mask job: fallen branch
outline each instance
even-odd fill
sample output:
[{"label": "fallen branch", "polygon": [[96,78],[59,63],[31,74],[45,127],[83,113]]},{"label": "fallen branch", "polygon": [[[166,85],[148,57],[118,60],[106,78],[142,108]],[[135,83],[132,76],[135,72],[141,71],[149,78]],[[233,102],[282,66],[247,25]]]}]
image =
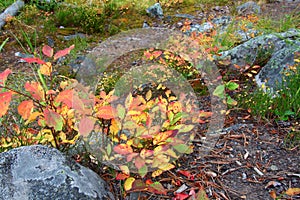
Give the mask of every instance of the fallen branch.
[{"label": "fallen branch", "polygon": [[2,29],[2,27],[6,24],[7,18],[13,16],[17,15],[18,11],[25,5],[24,1],[20,0],[17,1],[10,6],[1,14],[0,15],[0,29]]}]

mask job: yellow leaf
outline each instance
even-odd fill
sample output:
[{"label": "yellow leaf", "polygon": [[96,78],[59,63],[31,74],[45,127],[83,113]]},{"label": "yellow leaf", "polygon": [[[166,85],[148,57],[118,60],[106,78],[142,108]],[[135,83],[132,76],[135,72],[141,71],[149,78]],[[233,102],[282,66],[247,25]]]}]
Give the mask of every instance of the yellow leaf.
[{"label": "yellow leaf", "polygon": [[153,172],[152,173],[152,177],[154,178],[162,174],[163,172],[163,170],[159,169]]},{"label": "yellow leaf", "polygon": [[150,89],[146,94],[146,100],[149,101],[151,99],[152,95],[152,91]]},{"label": "yellow leaf", "polygon": [[34,112],[32,113],[31,113],[29,117],[25,123],[25,125],[26,125],[34,121],[38,116],[42,115],[42,113],[38,112]]},{"label": "yellow leaf", "polygon": [[132,177],[128,177],[130,178],[127,178],[124,184],[124,188],[127,192],[128,191],[132,188],[133,183],[135,180],[136,179]]},{"label": "yellow leaf", "polygon": [[165,163],[157,167],[160,169],[164,171],[166,171],[174,168],[175,166],[173,164],[167,163]]},{"label": "yellow leaf", "polygon": [[125,165],[122,165],[120,166],[119,166],[121,171],[125,174],[129,174],[128,175],[130,174],[129,168]]},{"label": "yellow leaf", "polygon": [[287,195],[291,196],[295,195],[300,194],[300,188],[289,188],[286,192]]},{"label": "yellow leaf", "polygon": [[41,74],[48,76],[50,76],[52,71],[52,64],[49,62],[46,63],[42,65],[41,64],[40,70]]}]

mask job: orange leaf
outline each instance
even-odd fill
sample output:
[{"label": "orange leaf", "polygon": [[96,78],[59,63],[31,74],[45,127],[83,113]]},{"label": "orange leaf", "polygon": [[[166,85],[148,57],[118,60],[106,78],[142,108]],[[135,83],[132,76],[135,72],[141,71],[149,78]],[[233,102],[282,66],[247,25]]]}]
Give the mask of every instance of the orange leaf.
[{"label": "orange leaf", "polygon": [[300,188],[289,188],[286,192],[287,195],[291,196],[295,195],[300,194]]},{"label": "orange leaf", "polygon": [[12,96],[12,92],[9,91],[7,92],[0,93],[0,117],[1,117],[6,114],[7,111],[9,107]]},{"label": "orange leaf", "polygon": [[39,101],[40,101],[44,99],[44,91],[41,85],[37,82],[26,82],[24,88],[25,86],[25,90],[29,92],[32,96],[34,98]]},{"label": "orange leaf", "polygon": [[0,85],[5,85],[5,83],[9,74],[13,72],[9,69],[7,69],[1,73],[0,74]]},{"label": "orange leaf", "polygon": [[72,49],[74,49],[75,45],[74,45],[70,46],[70,47],[63,50],[58,51],[54,56],[54,60],[55,60],[68,54],[69,54]]},{"label": "orange leaf", "polygon": [[121,155],[126,155],[132,153],[133,153],[133,149],[127,144],[119,144],[113,148],[115,152]]},{"label": "orange leaf", "polygon": [[122,173],[118,173],[116,177],[116,180],[124,180],[130,176],[127,174]]},{"label": "orange leaf", "polygon": [[81,119],[79,123],[79,131],[80,135],[86,136],[90,134],[89,133],[94,129],[95,120],[93,118],[89,117],[85,117],[81,118]]},{"label": "orange leaf", "polygon": [[176,131],[170,130],[169,131],[161,132],[156,135],[153,140],[153,144],[155,145],[161,142],[163,142],[168,138],[172,136],[178,132],[176,129]]},{"label": "orange leaf", "polygon": [[73,104],[73,98],[74,90],[65,90],[61,92],[60,92],[55,99],[55,102],[59,103],[61,102],[67,105],[68,108],[72,108]]},{"label": "orange leaf", "polygon": [[275,190],[273,190],[269,193],[272,199],[276,199],[277,196]]},{"label": "orange leaf", "polygon": [[212,116],[213,113],[211,112],[200,111],[199,116],[200,117],[208,118]]},{"label": "orange leaf", "polygon": [[45,45],[42,49],[43,54],[46,55],[46,56],[51,58],[53,55],[53,48],[49,47],[51,46]]},{"label": "orange leaf", "polygon": [[46,63],[40,66],[40,70],[41,74],[48,76],[50,76],[52,72],[52,64],[49,62]]},{"label": "orange leaf", "polygon": [[34,104],[33,106],[33,101],[31,100],[26,100],[28,101],[24,101],[19,104],[18,108],[18,112],[22,117],[25,120],[27,120],[30,116],[33,110]]},{"label": "orange leaf", "polygon": [[115,113],[113,108],[110,106],[103,106],[99,108],[97,113],[97,117],[100,118],[107,119],[111,119],[115,118],[114,112]]}]

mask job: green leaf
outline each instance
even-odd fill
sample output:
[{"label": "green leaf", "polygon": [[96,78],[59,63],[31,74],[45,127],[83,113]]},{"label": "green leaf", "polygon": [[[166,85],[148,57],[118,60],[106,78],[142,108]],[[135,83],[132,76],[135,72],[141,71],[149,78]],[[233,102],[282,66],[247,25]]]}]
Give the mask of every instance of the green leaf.
[{"label": "green leaf", "polygon": [[172,122],[170,119],[170,125],[173,125],[181,119],[183,118],[183,116],[182,112],[179,112],[174,116]]},{"label": "green leaf", "polygon": [[125,113],[126,111],[124,107],[120,104],[119,105],[118,103],[117,108],[118,117],[123,120],[125,117]]},{"label": "green leaf", "polygon": [[184,125],[179,129],[179,132],[189,132],[196,126],[192,125],[186,125],[182,124]]},{"label": "green leaf", "polygon": [[173,146],[175,150],[179,152],[180,153],[184,153],[188,154],[191,153],[191,147],[185,144],[177,144],[179,145],[175,145]]},{"label": "green leaf", "polygon": [[148,188],[149,192],[151,192],[157,194],[161,194],[166,195],[167,193],[166,189],[162,186],[162,184],[158,182],[154,182],[154,183],[149,185]]},{"label": "green leaf", "polygon": [[239,86],[237,83],[230,81],[226,83],[226,88],[230,90],[234,90],[238,88]]},{"label": "green leaf", "polygon": [[139,174],[142,178],[146,176],[145,175],[149,172],[148,171],[147,165],[145,165],[141,167],[138,171]]},{"label": "green leaf", "polygon": [[228,95],[227,96],[227,104],[235,106],[236,104],[237,106],[237,101],[233,99]]},{"label": "green leaf", "polygon": [[63,117],[59,114],[54,111],[47,109],[45,109],[43,113],[44,113],[44,115],[46,123],[49,127],[53,127],[55,130],[56,131],[61,131],[63,127],[64,121],[63,122]]},{"label": "green leaf", "polygon": [[109,155],[110,157],[110,155],[112,151],[112,149],[111,144],[108,144],[106,149],[108,157]]},{"label": "green leaf", "polygon": [[224,95],[225,91],[225,86],[223,85],[218,85],[220,86],[216,86],[218,87],[214,90],[213,95],[218,96],[218,97],[223,99],[224,97],[225,99],[225,93]]}]

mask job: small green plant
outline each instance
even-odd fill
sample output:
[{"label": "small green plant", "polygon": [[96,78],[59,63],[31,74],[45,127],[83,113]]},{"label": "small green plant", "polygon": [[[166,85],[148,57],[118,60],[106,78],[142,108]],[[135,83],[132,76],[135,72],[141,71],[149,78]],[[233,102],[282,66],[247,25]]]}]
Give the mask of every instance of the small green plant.
[{"label": "small green plant", "polygon": [[284,142],[286,147],[290,149],[291,149],[300,145],[300,131],[299,129],[297,130],[293,128],[285,137]]},{"label": "small green plant", "polygon": [[237,101],[232,98],[227,92],[236,90],[239,86],[238,84],[232,81],[230,81],[222,85],[217,86],[213,93],[213,95],[217,96],[225,101],[225,103],[232,106],[236,106],[237,105]]},{"label": "small green plant", "polygon": [[[267,120],[275,119],[280,120],[287,120],[292,118],[299,119],[300,115],[300,88],[299,84],[300,80],[300,76],[299,59],[295,59],[295,65],[290,67],[283,72],[285,75],[280,86],[278,91],[268,92],[264,92],[262,88],[258,88],[252,93],[246,92],[239,100],[241,106],[245,108],[250,110],[253,115]],[[265,89],[268,91],[268,88]]]},{"label": "small green plant", "polygon": [[0,53],[1,51],[7,42],[8,42],[9,38],[6,38],[2,43],[0,46]]}]

